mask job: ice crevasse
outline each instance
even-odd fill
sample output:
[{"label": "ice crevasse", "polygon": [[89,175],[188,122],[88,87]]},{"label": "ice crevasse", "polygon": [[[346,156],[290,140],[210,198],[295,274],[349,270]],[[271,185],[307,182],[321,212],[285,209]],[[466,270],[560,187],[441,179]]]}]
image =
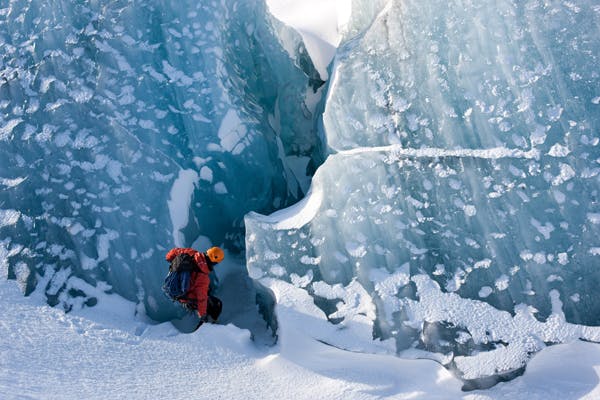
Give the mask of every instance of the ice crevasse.
[{"label": "ice crevasse", "polygon": [[227,1],[104,1],[76,4],[70,1],[16,0],[0,4],[0,238],[0,278],[17,280],[26,296],[37,290],[52,305],[68,311],[96,305],[103,293],[116,293],[137,304],[136,316],[164,322],[182,317],[182,311],[162,294],[161,287],[168,265],[163,257],[172,246],[206,248],[215,244],[228,250],[227,262],[219,269],[220,287],[236,287],[237,293],[218,293],[223,296],[237,295],[237,309],[224,311],[223,322],[248,327],[253,323],[236,320],[255,306],[255,289],[243,266],[244,214],[252,210],[267,214],[297,201],[307,189],[312,173],[323,157],[322,143],[316,130],[323,82],[309,57],[300,35],[271,16],[264,2]]},{"label": "ice crevasse", "polygon": [[[223,322],[259,331],[260,319],[247,318],[261,298],[265,320],[285,329],[286,318],[301,318],[308,332],[323,342],[347,349],[434,358],[468,382],[492,382],[520,372],[534,353],[549,344],[578,339],[599,341],[600,228],[599,177],[600,74],[598,70],[600,6],[589,0],[470,1],[359,0],[311,1],[103,1],[73,4],[69,1],[11,0],[0,5],[0,218],[0,278],[16,279],[26,295],[35,291],[64,311],[95,305],[104,293],[116,293],[135,303],[137,315],[157,321],[174,320],[182,315],[159,291],[166,267],[163,254],[171,247],[221,245],[228,251],[217,295],[239,308],[224,310]],[[275,319],[269,312],[267,287],[276,296]]]},{"label": "ice crevasse", "polygon": [[319,319],[333,325],[334,332],[312,329],[319,340],[347,349],[396,353],[402,356],[435,358],[475,388],[520,374],[532,355],[547,345],[579,339],[600,342],[600,301],[595,293],[600,280],[599,130],[600,126],[599,25],[600,7],[592,1],[404,1],[354,2],[330,71],[331,76],[323,116],[323,130],[330,154],[314,175],[308,196],[294,206],[269,215],[250,213],[245,217],[247,262],[250,275],[272,289],[280,302],[286,305],[291,292],[305,292],[320,309]]}]

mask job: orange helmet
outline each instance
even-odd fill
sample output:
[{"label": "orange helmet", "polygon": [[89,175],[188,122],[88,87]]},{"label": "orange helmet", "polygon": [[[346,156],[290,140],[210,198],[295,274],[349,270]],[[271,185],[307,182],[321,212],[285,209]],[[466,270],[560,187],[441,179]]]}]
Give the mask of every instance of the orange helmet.
[{"label": "orange helmet", "polygon": [[206,251],[206,254],[210,260],[214,263],[218,263],[222,261],[224,258],[224,252],[221,248],[217,247],[212,247]]}]

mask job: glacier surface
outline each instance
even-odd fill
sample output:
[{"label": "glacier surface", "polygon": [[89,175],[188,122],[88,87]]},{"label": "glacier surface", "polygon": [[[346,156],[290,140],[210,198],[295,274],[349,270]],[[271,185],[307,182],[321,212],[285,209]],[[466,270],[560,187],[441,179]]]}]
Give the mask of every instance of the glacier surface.
[{"label": "glacier surface", "polygon": [[136,312],[162,322],[181,316],[160,293],[166,250],[173,246],[224,246],[229,260],[220,273],[219,293],[238,308],[224,312],[226,323],[259,307],[269,325],[275,329],[277,307],[294,308],[294,300],[304,299],[299,315],[311,309],[326,314],[331,327],[311,330],[311,322],[301,326],[323,342],[346,349],[435,359],[475,387],[519,374],[533,354],[549,344],[581,339],[600,342],[600,301],[594,292],[600,283],[599,129],[600,125],[599,6],[591,0],[470,1],[356,0],[343,2],[344,17],[319,35],[300,23],[295,30],[271,16],[264,1],[123,1],[79,3],[64,1],[11,0],[0,5],[0,235],[0,278],[16,279],[25,293],[35,291],[67,311],[96,305],[101,293],[116,293],[138,304]]}]

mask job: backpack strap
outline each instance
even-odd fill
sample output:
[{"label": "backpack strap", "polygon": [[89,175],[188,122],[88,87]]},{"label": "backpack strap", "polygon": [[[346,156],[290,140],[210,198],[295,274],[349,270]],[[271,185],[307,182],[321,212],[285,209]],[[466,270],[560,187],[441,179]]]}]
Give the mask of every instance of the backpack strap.
[{"label": "backpack strap", "polygon": [[189,311],[196,311],[197,309],[197,302],[194,301],[190,299],[185,298],[181,298],[177,300],[181,303],[182,307]]}]

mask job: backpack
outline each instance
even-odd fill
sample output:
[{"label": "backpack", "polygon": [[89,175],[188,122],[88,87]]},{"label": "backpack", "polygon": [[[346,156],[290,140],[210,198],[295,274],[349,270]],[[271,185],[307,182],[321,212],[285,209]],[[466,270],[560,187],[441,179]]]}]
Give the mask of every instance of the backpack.
[{"label": "backpack", "polygon": [[182,253],[174,257],[170,264],[169,271],[164,281],[162,289],[166,296],[173,301],[177,301],[184,298],[185,293],[188,291],[191,279],[191,272],[198,269],[193,257],[186,253]]}]

